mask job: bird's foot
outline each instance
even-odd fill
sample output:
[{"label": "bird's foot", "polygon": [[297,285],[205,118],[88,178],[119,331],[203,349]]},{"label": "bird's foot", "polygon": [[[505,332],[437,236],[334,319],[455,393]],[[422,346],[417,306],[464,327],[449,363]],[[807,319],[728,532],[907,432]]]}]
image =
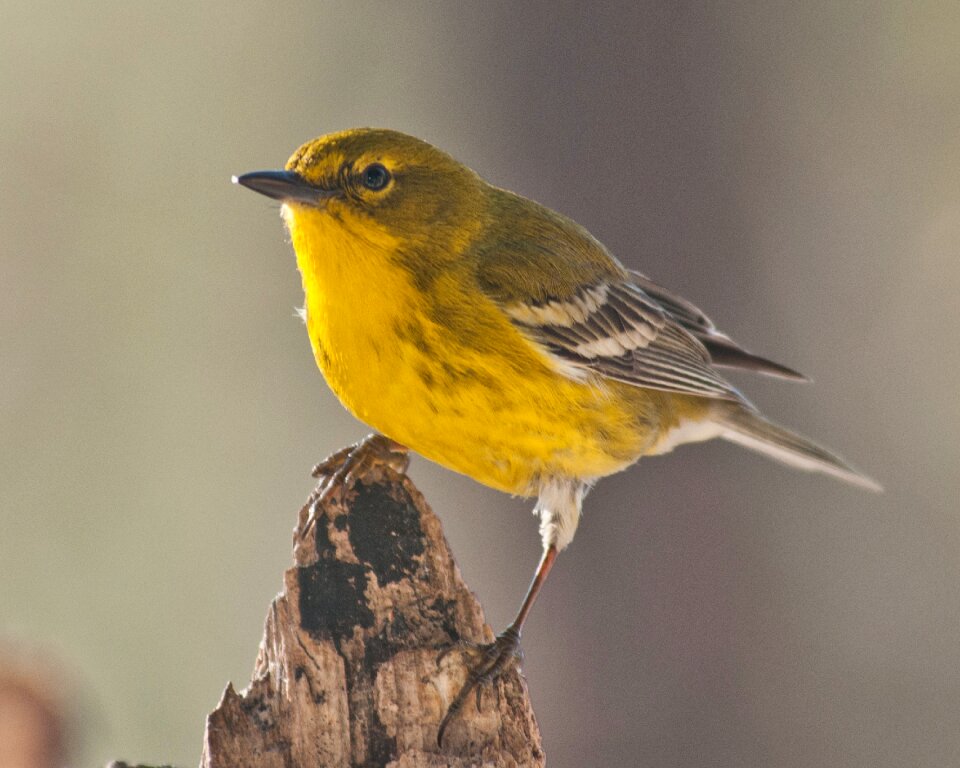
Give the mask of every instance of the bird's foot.
[{"label": "bird's foot", "polygon": [[309,513],[305,524],[301,526],[302,536],[308,535],[316,523],[316,519],[323,504],[335,493],[342,493],[344,489],[354,484],[357,480],[378,467],[387,467],[401,474],[405,473],[410,461],[407,448],[387,437],[379,434],[372,434],[357,443],[338,452],[314,467],[311,473],[313,477],[325,477],[326,481],[308,504]]},{"label": "bird's foot", "polygon": [[338,452],[313,468],[312,476],[317,477],[326,476],[330,477],[327,487],[339,484],[344,485],[352,483],[355,479],[377,466],[387,466],[399,473],[404,473],[409,465],[409,453],[406,447],[383,435],[375,433],[367,436],[357,443]]},{"label": "bird's foot", "polygon": [[[522,660],[522,653],[519,646],[520,638],[520,631],[512,626],[496,637],[493,643],[479,645],[466,643],[461,643],[446,649],[439,655],[438,662],[455,649],[466,648],[469,655],[476,657],[470,666],[466,682],[451,703],[439,727],[437,739],[438,746],[442,747],[444,733],[455,715],[461,710],[471,693],[475,690],[477,710],[481,708],[483,688],[490,683],[495,683],[511,664]],[[495,686],[494,690],[499,696],[499,691]]]}]

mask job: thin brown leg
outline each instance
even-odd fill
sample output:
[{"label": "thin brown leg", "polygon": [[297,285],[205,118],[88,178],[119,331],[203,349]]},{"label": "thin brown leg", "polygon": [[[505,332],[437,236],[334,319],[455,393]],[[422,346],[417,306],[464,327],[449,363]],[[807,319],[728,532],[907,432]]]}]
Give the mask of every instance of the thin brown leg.
[{"label": "thin brown leg", "polygon": [[527,617],[556,559],[558,552],[555,546],[552,545],[545,549],[519,611],[510,627],[516,630],[518,636]]},{"label": "thin brown leg", "polygon": [[550,545],[544,552],[516,617],[503,633],[497,636],[494,642],[481,648],[482,655],[478,664],[471,668],[466,682],[452,702],[439,727],[437,740],[438,746],[442,747],[443,735],[453,716],[460,710],[472,691],[476,688],[478,710],[480,705],[480,685],[495,680],[518,654],[519,643],[523,625],[555,561],[558,552],[555,546]]}]

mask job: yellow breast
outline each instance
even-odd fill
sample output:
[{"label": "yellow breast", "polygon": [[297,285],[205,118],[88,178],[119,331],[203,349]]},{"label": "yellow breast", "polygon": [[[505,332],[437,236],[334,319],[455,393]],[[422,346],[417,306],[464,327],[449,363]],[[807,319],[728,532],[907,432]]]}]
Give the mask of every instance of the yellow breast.
[{"label": "yellow breast", "polygon": [[[316,359],[329,385],[347,409],[366,424],[432,460],[493,487],[516,494],[535,494],[541,477],[556,475],[593,479],[623,469],[652,446],[670,409],[663,394],[596,379],[580,382],[561,375],[545,354],[525,339],[496,306],[458,279],[437,279],[427,295],[417,288],[410,272],[397,263],[398,243],[386,232],[365,221],[361,227],[346,214],[338,216],[285,205],[286,216],[305,289],[307,326]],[[457,323],[444,322],[456,314]]]}]

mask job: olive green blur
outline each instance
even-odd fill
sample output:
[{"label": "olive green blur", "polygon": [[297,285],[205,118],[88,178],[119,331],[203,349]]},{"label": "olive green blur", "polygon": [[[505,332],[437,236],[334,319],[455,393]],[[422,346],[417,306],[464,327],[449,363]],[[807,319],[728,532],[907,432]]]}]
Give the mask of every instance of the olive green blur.
[{"label": "olive green blur", "polygon": [[[393,127],[438,145],[494,183],[540,201],[586,226],[621,260],[691,299],[747,347],[811,375],[811,387],[752,377],[749,395],[767,413],[841,451],[885,484],[882,497],[790,470],[728,445],[691,446],[607,480],[586,500],[585,521],[525,627],[526,669],[551,768],[598,765],[925,768],[955,765],[960,751],[960,397],[960,49],[960,9],[955,2],[482,2],[61,2],[5,0],[0,12],[0,632],[42,647],[74,671],[82,697],[82,744],[73,765],[98,766],[113,758],[188,766],[199,762],[204,719],[229,679],[243,686],[253,666],[267,605],[281,585],[297,511],[311,488],[311,463],[366,433],[321,385],[295,308],[303,295],[274,201],[236,190],[229,176],[252,168],[278,167],[305,138],[361,124]],[[508,623],[540,547],[528,505],[415,459],[411,473],[437,510],[466,578],[497,628]]]}]

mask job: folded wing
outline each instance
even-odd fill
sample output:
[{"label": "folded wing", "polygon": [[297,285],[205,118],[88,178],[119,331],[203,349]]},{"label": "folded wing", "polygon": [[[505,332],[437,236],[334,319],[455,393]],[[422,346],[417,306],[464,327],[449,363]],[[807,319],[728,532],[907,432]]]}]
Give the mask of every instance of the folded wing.
[{"label": "folded wing", "polygon": [[737,390],[718,373],[717,366],[747,369],[792,379],[804,379],[798,372],[749,353],[716,328],[709,318],[694,305],[638,273],[628,271],[582,227],[563,216],[503,190],[494,190],[493,223],[488,235],[476,243],[472,252],[478,285],[528,338],[540,345],[575,375],[593,373],[646,388],[745,402]]},{"label": "folded wing", "polygon": [[512,302],[503,307],[516,325],[530,338],[543,346],[550,354],[575,367],[638,386],[714,398],[740,400],[742,396],[714,370],[707,348],[635,283],[629,279],[616,281],[605,280],[582,288],[564,300],[552,299],[536,302]]}]

